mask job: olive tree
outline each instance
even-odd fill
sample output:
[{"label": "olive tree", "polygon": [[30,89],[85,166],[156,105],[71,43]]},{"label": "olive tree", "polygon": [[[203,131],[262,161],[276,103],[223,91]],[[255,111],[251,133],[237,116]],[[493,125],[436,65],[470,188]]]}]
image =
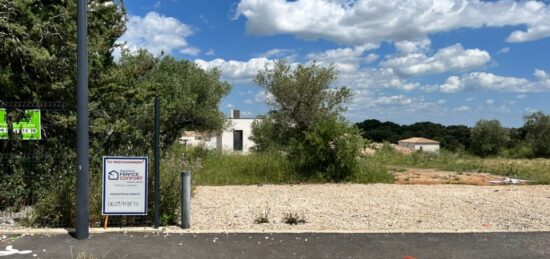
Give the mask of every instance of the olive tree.
[{"label": "olive tree", "polygon": [[503,128],[498,120],[482,120],[484,119],[478,121],[472,129],[471,134],[471,151],[475,154],[483,157],[487,156],[496,155],[505,147],[510,138],[509,133],[507,129]]},{"label": "olive tree", "polygon": [[275,63],[273,68],[259,72],[254,82],[262,87],[268,97],[266,101],[270,109],[267,115],[253,125],[253,139],[257,144],[257,150],[276,149],[285,153],[296,168],[305,178],[313,176],[336,181],[344,180],[358,169],[357,158],[363,141],[357,128],[349,124],[341,115],[346,109],[345,104],[351,101],[352,93],[348,87],[333,88],[332,84],[337,80],[337,70],[333,67],[322,67],[314,63],[310,65],[298,65],[294,68],[287,62],[283,60]]},{"label": "olive tree", "polygon": [[550,115],[546,115],[541,112],[537,112],[531,114],[524,117],[525,122],[524,127],[527,133],[526,138],[527,142],[531,149],[532,153],[535,157],[550,157]]}]

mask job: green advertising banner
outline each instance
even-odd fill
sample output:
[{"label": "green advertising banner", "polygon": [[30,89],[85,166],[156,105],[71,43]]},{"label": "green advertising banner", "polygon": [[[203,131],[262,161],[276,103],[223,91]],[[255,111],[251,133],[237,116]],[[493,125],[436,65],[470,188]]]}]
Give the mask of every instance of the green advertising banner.
[{"label": "green advertising banner", "polygon": [[[40,110],[24,110],[24,116],[17,122],[13,122],[13,130],[14,134],[20,134],[23,140],[41,140],[41,115]],[[6,109],[0,109],[0,139],[8,139],[8,133],[7,114]]]},{"label": "green advertising banner", "polygon": [[8,139],[8,130],[6,120],[6,110],[4,109],[0,109],[0,139]]}]

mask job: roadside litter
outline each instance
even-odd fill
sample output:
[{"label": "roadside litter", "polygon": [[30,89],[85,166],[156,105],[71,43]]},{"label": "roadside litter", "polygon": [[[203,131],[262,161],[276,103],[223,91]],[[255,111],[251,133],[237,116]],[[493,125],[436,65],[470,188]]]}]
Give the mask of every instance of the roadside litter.
[{"label": "roadside litter", "polygon": [[500,180],[495,180],[489,181],[490,183],[497,184],[526,184],[532,181],[528,180],[524,180],[513,178],[506,177]]}]

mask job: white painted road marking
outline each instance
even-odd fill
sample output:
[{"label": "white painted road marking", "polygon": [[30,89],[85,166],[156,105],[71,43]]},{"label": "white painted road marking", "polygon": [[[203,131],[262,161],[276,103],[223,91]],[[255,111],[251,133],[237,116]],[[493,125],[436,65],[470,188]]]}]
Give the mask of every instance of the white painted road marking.
[{"label": "white painted road marking", "polygon": [[0,251],[0,257],[3,256],[7,256],[17,254],[27,254],[32,253],[32,250],[27,250],[19,251],[18,249],[14,249],[13,246],[9,245],[11,246],[6,246],[6,250],[4,251]]}]

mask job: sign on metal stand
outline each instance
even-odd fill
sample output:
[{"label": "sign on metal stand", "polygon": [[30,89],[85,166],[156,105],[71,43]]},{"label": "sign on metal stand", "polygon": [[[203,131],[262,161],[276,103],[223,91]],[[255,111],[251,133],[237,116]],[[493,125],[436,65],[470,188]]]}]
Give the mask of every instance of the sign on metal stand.
[{"label": "sign on metal stand", "polygon": [[107,157],[103,157],[102,211],[102,215],[147,215],[147,197],[148,157]]}]

